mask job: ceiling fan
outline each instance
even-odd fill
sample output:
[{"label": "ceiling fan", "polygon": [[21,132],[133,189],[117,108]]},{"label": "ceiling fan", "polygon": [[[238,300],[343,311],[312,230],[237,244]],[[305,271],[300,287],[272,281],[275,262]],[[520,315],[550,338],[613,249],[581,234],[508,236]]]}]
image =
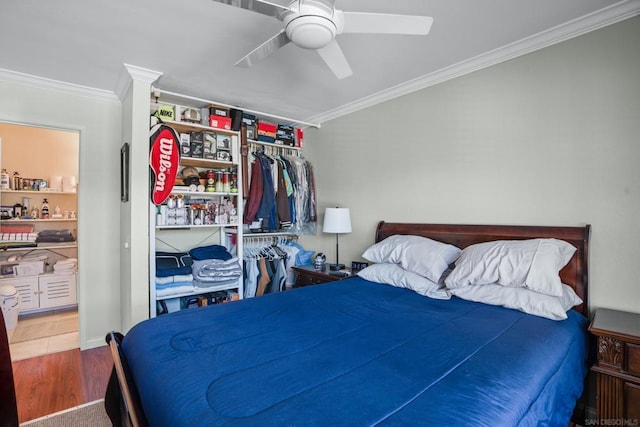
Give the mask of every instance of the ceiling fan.
[{"label": "ceiling fan", "polygon": [[335,0],[293,0],[286,6],[263,0],[213,0],[222,3],[263,14],[280,20],[285,26],[280,32],[260,45],[237,62],[236,66],[249,67],[290,42],[305,49],[315,49],[337,78],[342,79],[353,75],[352,69],[334,37],[339,34],[350,33],[425,35],[429,33],[433,21],[432,17],[377,13],[345,12],[334,8]]}]

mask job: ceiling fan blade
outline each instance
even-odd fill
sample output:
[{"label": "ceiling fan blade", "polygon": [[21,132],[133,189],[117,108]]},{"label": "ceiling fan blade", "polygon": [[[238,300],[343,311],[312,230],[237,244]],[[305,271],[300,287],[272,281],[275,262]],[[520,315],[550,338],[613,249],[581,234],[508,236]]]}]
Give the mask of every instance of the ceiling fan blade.
[{"label": "ceiling fan blade", "polygon": [[321,57],[338,79],[342,79],[351,76],[353,73],[351,68],[348,62],[336,40],[334,39],[326,46],[317,50],[317,51]]},{"label": "ceiling fan blade", "polygon": [[366,33],[389,34],[426,35],[430,31],[433,21],[433,17],[376,13],[345,12],[336,10],[336,13],[340,13],[343,17],[344,27],[341,33]]},{"label": "ceiling fan blade", "polygon": [[261,0],[214,0],[214,1],[237,7],[280,19],[282,13],[291,10],[288,7],[267,1]]},{"label": "ceiling fan blade", "polygon": [[286,36],[284,28],[283,30],[263,43],[237,62],[236,62],[235,66],[244,67],[250,67],[254,63],[263,59],[290,42],[290,39]]}]

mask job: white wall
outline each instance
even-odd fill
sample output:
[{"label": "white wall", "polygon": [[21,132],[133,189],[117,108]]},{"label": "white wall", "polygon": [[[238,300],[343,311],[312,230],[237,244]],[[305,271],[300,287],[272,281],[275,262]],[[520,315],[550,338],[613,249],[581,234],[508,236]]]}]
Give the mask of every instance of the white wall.
[{"label": "white wall", "polygon": [[[354,233],[340,237],[341,263],[357,260],[372,240],[377,221],[453,223],[548,225],[592,225],[590,272],[590,308],[607,307],[639,312],[640,303],[638,244],[640,240],[640,48],[640,18],[635,18],[530,54],[325,123],[320,130],[306,130],[305,154],[315,165],[320,219],[326,206],[350,206]],[[307,249],[328,252],[331,263],[335,254],[334,236],[304,237],[301,242]]]},{"label": "white wall", "polygon": [[122,319],[121,332],[125,333],[138,322],[149,318],[149,170],[149,103],[150,83],[133,79],[123,100],[122,130],[123,140],[130,144],[130,191],[128,203],[121,203],[120,216],[121,229],[120,234],[120,275]]},{"label": "white wall", "polygon": [[0,121],[29,124],[80,131],[80,158],[78,206],[79,217],[78,222],[79,261],[78,286],[80,329],[80,345],[83,349],[103,345],[107,331],[120,329],[119,243],[119,150],[121,143],[121,102],[94,98],[0,81]]}]

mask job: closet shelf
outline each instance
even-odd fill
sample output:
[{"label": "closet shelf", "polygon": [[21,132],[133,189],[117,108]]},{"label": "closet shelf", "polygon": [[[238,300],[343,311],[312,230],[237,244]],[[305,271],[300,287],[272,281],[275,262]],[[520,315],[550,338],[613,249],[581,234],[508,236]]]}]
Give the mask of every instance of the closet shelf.
[{"label": "closet shelf", "polygon": [[234,286],[229,284],[207,287],[206,288],[194,287],[194,291],[184,293],[168,295],[164,296],[156,296],[156,300],[164,300],[192,296],[220,291],[238,289],[239,285],[237,282]]},{"label": "closet shelf", "polygon": [[283,145],[285,144],[279,144],[260,141],[251,139],[247,139],[247,142],[252,144],[256,144],[268,147],[273,147],[287,149],[302,151],[302,147]]},{"label": "closet shelf", "polygon": [[44,196],[59,195],[77,195],[77,192],[52,191],[25,190],[2,190],[1,193],[27,194],[32,195],[40,195]]},{"label": "closet shelf", "polygon": [[44,219],[24,219],[20,218],[22,219],[12,219],[0,220],[0,223],[6,224],[17,223],[23,223],[40,222],[44,223],[49,222],[73,222],[77,221],[77,218],[66,218]]},{"label": "closet shelf", "polygon": [[203,125],[197,123],[174,121],[164,120],[163,123],[173,128],[178,132],[186,132],[194,130],[193,129],[210,131],[216,133],[220,133],[227,134],[231,136],[235,136],[239,133],[231,130],[211,127]]},{"label": "closet shelf", "polygon": [[238,196],[238,193],[224,192],[204,192],[176,190],[174,186],[171,194],[182,194],[186,196],[205,197],[220,196],[227,197],[234,196]]},{"label": "closet shelf", "polygon": [[186,224],[184,225],[162,225],[154,227],[158,230],[169,229],[173,229],[177,230],[184,229],[184,230],[189,229],[216,228],[221,228],[231,226],[238,226],[238,224],[217,224],[195,225]]},{"label": "closet shelf", "polygon": [[[267,237],[296,237],[300,236],[296,233],[292,232],[263,232],[265,233],[260,232],[258,233],[244,232],[243,237],[248,239],[252,238]],[[233,233],[233,231],[230,232]]]},{"label": "closet shelf", "polygon": [[77,242],[68,242],[70,243],[58,244],[46,244],[42,243],[37,246],[31,246],[7,248],[0,248],[0,252],[15,252],[20,251],[24,252],[26,251],[47,250],[68,249],[73,248],[77,248]]},{"label": "closet shelf", "polygon": [[238,165],[231,161],[212,160],[200,158],[185,157],[181,157],[180,162],[180,166],[188,166],[204,168],[215,169],[224,169],[233,167]]}]

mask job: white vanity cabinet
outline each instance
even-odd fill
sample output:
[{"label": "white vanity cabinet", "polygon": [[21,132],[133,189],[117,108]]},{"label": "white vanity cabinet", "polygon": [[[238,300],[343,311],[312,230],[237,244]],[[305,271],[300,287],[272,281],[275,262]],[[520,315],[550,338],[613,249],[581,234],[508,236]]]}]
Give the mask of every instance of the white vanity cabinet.
[{"label": "white vanity cabinet", "polygon": [[55,308],[77,305],[76,273],[64,274],[55,274],[45,274],[37,276],[29,276],[0,279],[0,285],[6,285],[13,286],[18,292],[20,299],[20,314],[48,310]]}]

